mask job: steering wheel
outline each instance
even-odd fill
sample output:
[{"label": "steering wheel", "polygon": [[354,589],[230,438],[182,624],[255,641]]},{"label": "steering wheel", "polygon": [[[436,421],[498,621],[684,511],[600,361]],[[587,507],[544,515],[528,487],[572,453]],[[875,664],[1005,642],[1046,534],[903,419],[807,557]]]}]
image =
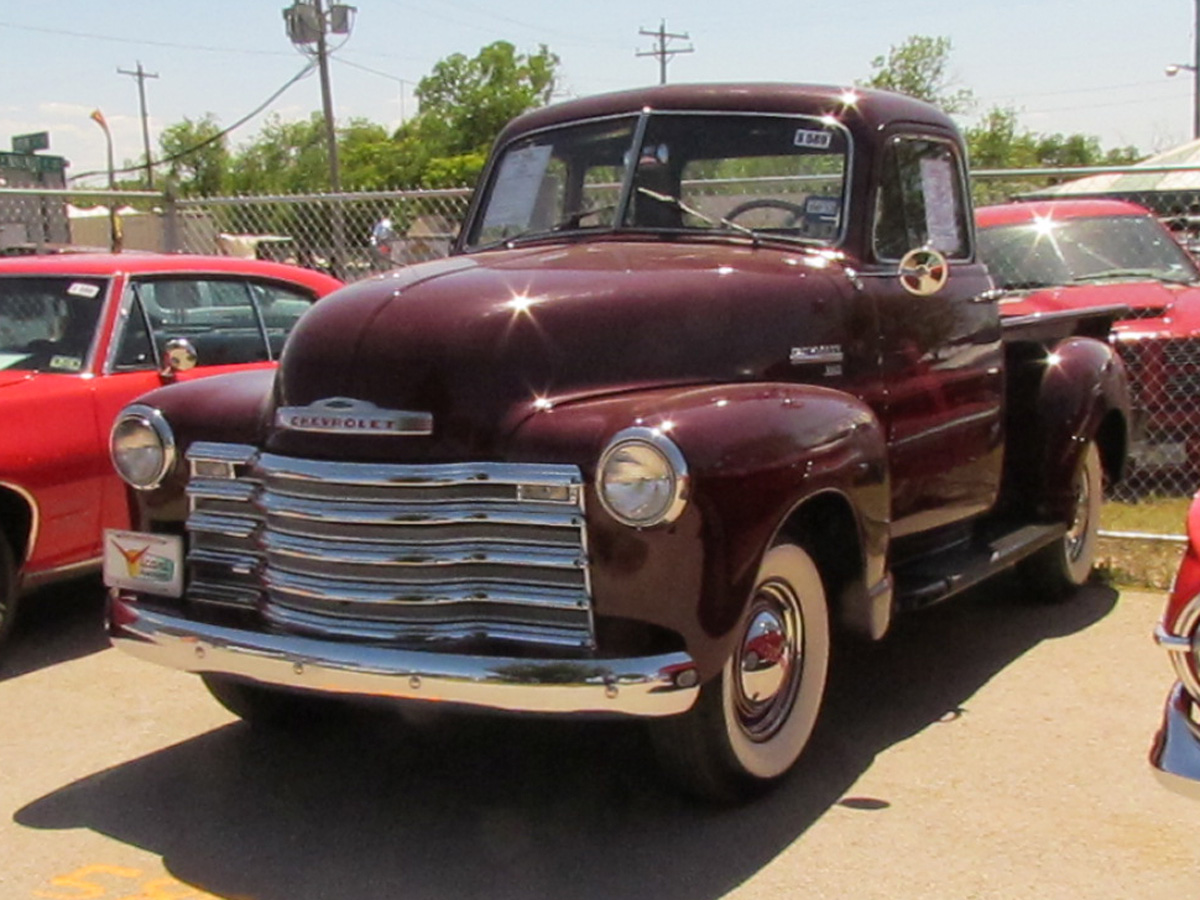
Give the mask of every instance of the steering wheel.
[{"label": "steering wheel", "polygon": [[782,210],[791,214],[791,218],[783,225],[787,227],[794,225],[796,221],[804,216],[805,210],[802,205],[781,199],[768,197],[746,201],[737,205],[724,216],[726,220],[731,221],[746,213],[761,209],[775,209]]}]

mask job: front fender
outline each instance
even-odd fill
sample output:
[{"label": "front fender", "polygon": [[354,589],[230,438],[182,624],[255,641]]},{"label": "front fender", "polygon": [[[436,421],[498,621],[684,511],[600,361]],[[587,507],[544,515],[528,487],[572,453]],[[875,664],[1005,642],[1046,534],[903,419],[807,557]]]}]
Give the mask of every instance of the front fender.
[{"label": "front fender", "polygon": [[154,530],[166,524],[181,525],[186,515],[185,489],[188,475],[184,454],[192,442],[201,440],[260,445],[265,435],[271,406],[274,369],[259,369],[208,377],[161,387],[144,394],[134,402],[156,408],[163,414],[173,433],[178,451],[174,469],[157,489],[149,491],[127,491],[131,498],[133,527]]},{"label": "front fender", "polygon": [[[704,678],[717,672],[731,648],[734,628],[748,603],[759,562],[778,532],[807,498],[837,491],[855,512],[872,571],[864,577],[882,579],[889,508],[885,443],[882,428],[869,409],[856,398],[827,388],[781,384],[749,384],[646,392],[572,403],[539,413],[523,422],[513,440],[509,458],[576,463],[583,469],[586,483],[592,586],[597,615],[635,620],[661,626],[683,637]],[[618,523],[604,512],[595,494],[595,465],[612,435],[633,425],[661,430],[677,444],[687,463],[690,483],[687,507],[674,524],[639,530]]]}]

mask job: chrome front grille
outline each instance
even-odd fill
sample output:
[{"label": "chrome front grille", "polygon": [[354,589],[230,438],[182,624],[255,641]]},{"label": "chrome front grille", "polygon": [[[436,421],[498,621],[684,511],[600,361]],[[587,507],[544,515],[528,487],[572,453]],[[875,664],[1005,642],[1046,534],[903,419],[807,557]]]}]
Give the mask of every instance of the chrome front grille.
[{"label": "chrome front grille", "polygon": [[188,599],[195,603],[257,610],[272,627],[316,635],[387,641],[435,641],[477,637],[578,647],[594,646],[581,473],[575,466],[495,463],[436,465],[363,464],[305,460],[263,453],[248,445],[197,443],[189,449]]}]

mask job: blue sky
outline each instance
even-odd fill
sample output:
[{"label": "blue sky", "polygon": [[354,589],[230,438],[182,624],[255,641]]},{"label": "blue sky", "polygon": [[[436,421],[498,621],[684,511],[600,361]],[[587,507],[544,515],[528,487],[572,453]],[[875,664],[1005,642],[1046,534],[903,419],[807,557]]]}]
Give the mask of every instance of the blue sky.
[{"label": "blue sky", "polygon": [[[1133,144],[1149,154],[1191,138],[1193,85],[1190,74],[1167,78],[1164,67],[1194,58],[1193,27],[1197,0],[1091,0],[1010,0],[1004,3],[955,0],[861,0],[841,4],[764,0],[752,4],[687,0],[552,3],[535,0],[353,0],[358,9],[352,34],[335,54],[330,75],[337,118],[363,117],[392,127],[417,109],[411,90],[438,60],[457,52],[472,56],[492,40],[507,39],[525,51],[545,44],[561,57],[561,96],[578,96],[654,83],[659,78],[656,59],[635,55],[654,46],[639,30],[655,30],[664,19],[669,32],[687,33],[693,52],[676,56],[667,70],[671,82],[769,80],[850,83],[871,75],[871,60],[914,33],[951,38],[951,74],[954,85],[974,90],[980,107],[962,121],[967,125],[993,104],[1017,108],[1021,124],[1032,131],[1093,134],[1106,146]],[[49,130],[52,152],[69,158],[71,175],[104,167],[104,137],[88,113],[99,107],[112,127],[117,162],[140,160],[142,143],[136,80],[116,72],[138,64],[159,77],[146,82],[152,147],[161,127],[211,112],[228,126],[264,101],[301,69],[305,60],[286,39],[281,11],[291,0],[207,0],[200,2],[125,0],[120,5],[80,0],[44,0],[39,4],[6,4],[0,18],[0,149],[8,149],[11,135]],[[315,74],[291,87],[267,110],[286,119],[304,118],[321,105]],[[232,135],[234,145],[253,139],[265,119],[259,115]]]}]

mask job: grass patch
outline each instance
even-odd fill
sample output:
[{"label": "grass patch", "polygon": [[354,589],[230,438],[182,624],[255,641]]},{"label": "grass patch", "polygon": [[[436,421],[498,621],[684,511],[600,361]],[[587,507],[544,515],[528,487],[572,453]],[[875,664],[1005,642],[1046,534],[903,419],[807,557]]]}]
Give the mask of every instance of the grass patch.
[{"label": "grass patch", "polygon": [[[1169,590],[1185,548],[1182,542],[1123,537],[1099,539],[1097,571],[1102,578],[1115,585],[1154,590]],[[1186,530],[1186,515],[1191,503],[1191,497],[1162,497],[1148,496],[1135,502],[1107,501],[1101,509],[1101,531],[1131,534],[1183,536]]]}]

